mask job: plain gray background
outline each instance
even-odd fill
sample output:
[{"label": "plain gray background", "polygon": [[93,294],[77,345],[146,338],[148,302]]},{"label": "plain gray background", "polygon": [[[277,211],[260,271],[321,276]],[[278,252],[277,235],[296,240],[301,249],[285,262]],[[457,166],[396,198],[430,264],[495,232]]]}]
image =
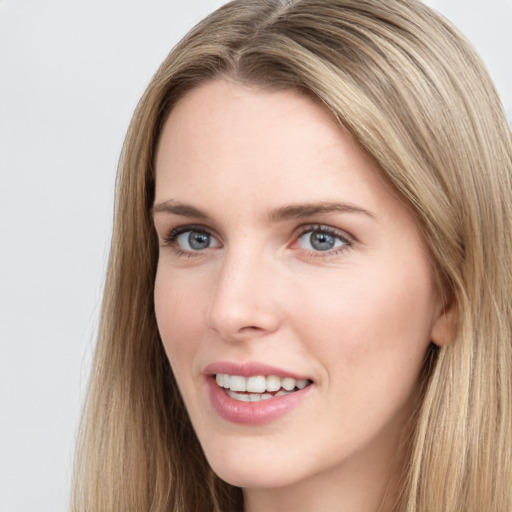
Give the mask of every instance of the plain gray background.
[{"label": "plain gray background", "polygon": [[[152,75],[172,46],[202,17],[224,1],[220,0],[96,0],[85,2],[75,0],[0,0],[0,439],[0,512],[59,512],[67,509],[74,442],[94,344],[110,235],[115,172],[122,141],[134,107]],[[512,120],[512,0],[431,0],[427,3],[441,11],[465,32],[486,61],[504,101],[508,117]]]}]

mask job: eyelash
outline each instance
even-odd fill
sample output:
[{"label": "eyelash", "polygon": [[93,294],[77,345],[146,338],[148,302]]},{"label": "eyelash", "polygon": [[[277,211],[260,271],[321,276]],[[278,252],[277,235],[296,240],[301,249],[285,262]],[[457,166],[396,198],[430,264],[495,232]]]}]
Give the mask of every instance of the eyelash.
[{"label": "eyelash", "polygon": [[315,233],[315,232],[329,235],[342,242],[342,245],[325,251],[313,250],[307,250],[307,257],[327,258],[336,256],[349,249],[353,243],[353,238],[345,232],[339,230],[322,224],[314,224],[302,226],[296,236],[295,245],[305,235],[309,233]]},{"label": "eyelash", "polygon": [[201,255],[201,251],[189,251],[181,249],[177,244],[177,240],[180,235],[184,233],[191,232],[203,233],[211,237],[215,238],[213,234],[207,229],[203,226],[199,225],[184,225],[176,228],[172,229],[164,239],[164,245],[172,248],[178,257],[196,257]]},{"label": "eyelash", "polygon": [[[336,256],[349,249],[353,243],[353,238],[345,232],[339,230],[322,224],[311,224],[302,226],[294,237],[295,239],[292,245],[296,245],[303,236],[307,234],[316,232],[326,234],[335,237],[337,240],[342,242],[342,245],[325,251],[303,249],[308,257],[321,258],[327,258]],[[164,239],[164,245],[172,248],[178,257],[185,257],[190,258],[204,255],[202,250],[192,251],[184,250],[178,247],[177,240],[181,234],[189,232],[195,232],[204,234],[215,239],[218,239],[210,230],[201,225],[185,225],[172,229]]]}]

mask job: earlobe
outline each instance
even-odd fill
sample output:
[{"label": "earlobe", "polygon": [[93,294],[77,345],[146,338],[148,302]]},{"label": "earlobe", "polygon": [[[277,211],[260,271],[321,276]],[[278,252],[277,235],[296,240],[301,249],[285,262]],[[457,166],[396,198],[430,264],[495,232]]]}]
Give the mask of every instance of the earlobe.
[{"label": "earlobe", "polygon": [[452,300],[449,304],[444,305],[443,309],[439,313],[437,318],[433,324],[431,334],[431,339],[434,344],[440,347],[449,344],[455,339],[456,331],[456,307]]}]

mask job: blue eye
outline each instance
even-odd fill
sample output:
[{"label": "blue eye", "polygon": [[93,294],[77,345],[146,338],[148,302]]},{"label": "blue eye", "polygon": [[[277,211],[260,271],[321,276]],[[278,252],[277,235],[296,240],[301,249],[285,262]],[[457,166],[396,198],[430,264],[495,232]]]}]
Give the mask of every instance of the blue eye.
[{"label": "blue eye", "polygon": [[189,253],[204,251],[204,250],[212,248],[220,247],[220,243],[208,232],[203,230],[186,228],[187,227],[181,227],[171,232],[166,241],[170,245],[174,245],[179,250]]},{"label": "blue eye", "polygon": [[300,248],[312,251],[324,252],[350,245],[350,241],[330,229],[324,228],[307,229],[298,239],[298,245]]},{"label": "blue eye", "polygon": [[184,250],[191,250],[198,251],[206,249],[210,246],[210,242],[211,236],[207,233],[195,231],[186,231],[178,236],[176,239],[180,247]]}]

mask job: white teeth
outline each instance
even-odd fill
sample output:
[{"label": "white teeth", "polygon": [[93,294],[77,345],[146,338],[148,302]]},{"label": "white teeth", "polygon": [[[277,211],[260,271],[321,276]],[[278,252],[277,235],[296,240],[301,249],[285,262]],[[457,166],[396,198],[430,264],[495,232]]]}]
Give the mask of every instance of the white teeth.
[{"label": "white teeth", "polygon": [[[258,402],[263,400],[267,400],[273,398],[273,396],[267,393],[260,394],[258,393],[239,393],[229,390],[228,389],[227,393],[229,397],[235,400],[246,402]],[[278,397],[287,395],[291,393],[290,391],[281,390],[274,396]]]},{"label": "white teeth", "polygon": [[284,378],[283,380],[282,378],[281,384],[284,389],[288,391],[290,391],[294,389],[296,384],[296,380],[292,378]]},{"label": "white teeth", "polygon": [[250,401],[250,396],[249,394],[237,393],[232,391],[228,391],[228,396],[229,396],[234,399],[239,401],[248,402]]},{"label": "white teeth", "polygon": [[266,390],[270,392],[277,391],[281,388],[281,380],[278,376],[272,375],[266,377]]},{"label": "white teeth", "polygon": [[[256,376],[246,377],[219,373],[215,375],[216,383],[223,388],[228,389],[236,394],[246,392],[259,395],[262,394],[261,400],[272,398],[271,392],[290,392],[296,389],[302,389],[308,385],[310,381],[306,379],[297,380],[289,377],[280,377],[275,375],[265,376]],[[283,396],[278,393],[274,396]],[[243,401],[250,401],[244,398]]]},{"label": "white teeth", "polygon": [[229,379],[229,388],[233,391],[243,392],[247,391],[246,383],[247,379],[241,376],[230,376]]},{"label": "white teeth", "polygon": [[253,393],[262,393],[266,391],[266,381],[265,377],[261,376],[255,376],[253,377],[249,377],[247,380],[246,391]]},{"label": "white teeth", "polygon": [[297,381],[296,385],[299,390],[302,389],[307,386],[308,382],[306,379],[300,379],[302,380],[297,380]]}]

